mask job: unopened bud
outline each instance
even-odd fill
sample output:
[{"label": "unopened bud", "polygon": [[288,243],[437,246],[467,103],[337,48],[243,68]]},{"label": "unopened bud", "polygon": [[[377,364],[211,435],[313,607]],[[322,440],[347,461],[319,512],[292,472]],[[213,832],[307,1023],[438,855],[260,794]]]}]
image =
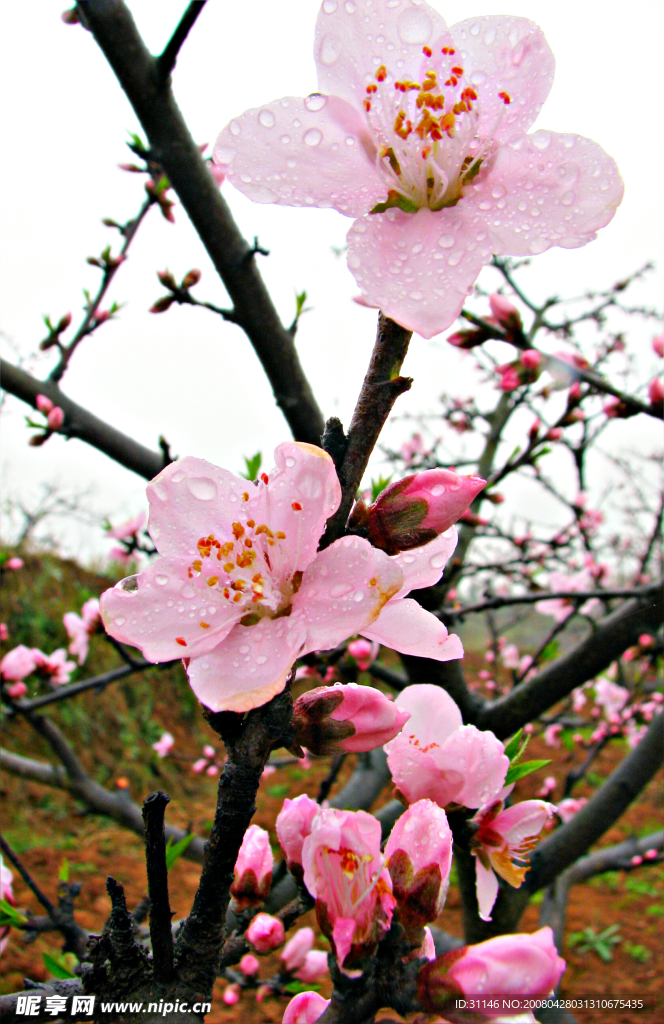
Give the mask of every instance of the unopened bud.
[{"label": "unopened bud", "polygon": [[280,919],[264,913],[259,913],[252,920],[245,934],[248,942],[255,948],[257,952],[265,954],[276,948],[283,943],[285,936],[284,926]]},{"label": "unopened bud", "polygon": [[55,333],[59,334],[66,330],[70,325],[72,321],[72,315],[70,311],[62,316],[55,329]]},{"label": "unopened bud", "polygon": [[503,391],[508,392],[515,390],[520,386],[521,382],[519,375],[515,367],[510,366],[503,372],[500,386]]},{"label": "unopened bud", "polygon": [[46,416],[54,407],[54,403],[46,396],[42,394],[38,394],[36,398],[36,405],[38,410]]},{"label": "unopened bud", "polygon": [[155,313],[162,313],[168,310],[174,301],[172,296],[164,296],[156,301],[150,308],[148,312]]},{"label": "unopened bud", "polygon": [[452,861],[452,834],[445,812],[429,799],[422,799],[411,805],[395,824],[385,847],[385,855],[402,924],[407,929],[420,928],[434,920],[442,912],[448,888]]},{"label": "unopened bud", "polygon": [[487,340],[488,335],[481,330],[474,329],[472,330],[464,330],[458,331],[447,337],[448,343],[463,350],[469,350],[480,345]]},{"label": "unopened bud", "polygon": [[79,24],[80,22],[79,16],[77,11],[75,7],[74,8],[66,10],[61,14],[61,19],[63,23],[70,25]]},{"label": "unopened bud", "polygon": [[167,269],[166,270],[157,272],[157,277],[163,286],[171,290],[175,290],[177,287],[173,274]]},{"label": "unopened bud", "polygon": [[533,370],[537,368],[542,360],[541,354],[536,349],[529,349],[521,352],[521,361],[524,367],[530,370]]},{"label": "unopened bud", "polygon": [[103,311],[99,311],[95,316],[95,324],[98,326],[105,322],[110,318],[111,314],[107,309]]},{"label": "unopened bud", "polygon": [[181,289],[188,289],[197,284],[201,277],[201,271],[197,269],[192,269],[183,277],[181,284]]},{"label": "unopened bud", "polygon": [[651,404],[654,409],[658,410],[664,408],[664,387],[660,378],[656,377],[650,383],[648,391]]},{"label": "unopened bud", "polygon": [[410,716],[377,689],[356,684],[344,684],[338,683],[330,687],[318,687],[307,692],[297,699],[294,705],[292,722],[299,743],[315,754],[327,754],[342,750],[353,753],[369,751],[385,744],[399,733]]},{"label": "unopened bud", "polygon": [[38,447],[43,445],[50,435],[47,433],[33,435],[29,440],[29,445],[34,447]]},{"label": "unopened bud", "polygon": [[463,476],[446,469],[433,469],[409,476],[386,487],[368,510],[367,525],[371,543],[391,555],[427,543],[448,530],[464,513],[480,491],[486,486],[486,481],[477,476]]},{"label": "unopened bud", "polygon": [[55,431],[59,429],[64,422],[64,412],[60,407],[56,406],[47,414],[47,422],[50,430]]},{"label": "unopened bud", "polygon": [[231,893],[238,906],[245,907],[261,903],[267,896],[270,890],[273,866],[273,856],[269,840],[269,834],[257,825],[251,825],[247,830],[240,848],[234,870],[234,880],[230,888]]},{"label": "unopened bud", "polygon": [[507,299],[498,293],[494,293],[488,297],[493,318],[509,333],[521,332],[522,328],[522,323],[520,315],[515,306]]},{"label": "unopened bud", "polygon": [[556,427],[550,429],[545,436],[545,440],[554,441],[558,441],[562,436],[563,432],[561,428]]},{"label": "unopened bud", "polygon": [[297,994],[288,1004],[285,1009],[282,1024],[314,1024],[323,1014],[330,1002],[314,991],[305,991]]},{"label": "unopened bud", "polygon": [[278,839],[286,858],[288,870],[297,878],[302,879],[303,875],[302,862],[304,840],[310,835],[314,818],[319,814],[320,806],[304,793],[293,799],[285,799],[283,806],[277,817],[275,825]]}]

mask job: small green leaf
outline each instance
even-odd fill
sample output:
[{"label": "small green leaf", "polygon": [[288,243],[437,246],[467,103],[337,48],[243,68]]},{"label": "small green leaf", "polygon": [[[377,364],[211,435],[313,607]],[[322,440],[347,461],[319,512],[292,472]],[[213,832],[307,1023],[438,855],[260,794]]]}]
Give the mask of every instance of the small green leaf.
[{"label": "small green leaf", "polygon": [[320,985],[311,983],[304,983],[294,979],[284,986],[284,990],[290,994],[296,995],[306,991],[320,991]]},{"label": "small green leaf", "polygon": [[290,787],[284,784],[280,784],[271,786],[267,789],[268,795],[279,798],[284,797],[288,794]]},{"label": "small green leaf", "polygon": [[194,833],[185,835],[180,841],[174,842],[170,837],[166,847],[166,865],[168,871],[182,855],[194,839]]},{"label": "small green leaf", "polygon": [[261,452],[258,452],[251,458],[244,456],[246,468],[246,473],[240,475],[244,478],[251,481],[256,480],[262,463],[262,456]]},{"label": "small green leaf", "polygon": [[398,208],[407,213],[417,213],[418,206],[401,193],[394,190],[389,190],[387,201],[377,204],[370,212],[371,214],[382,213],[391,208]]},{"label": "small green leaf", "polygon": [[505,780],[505,785],[508,785],[542,768],[547,766],[551,763],[551,759],[546,760],[534,760],[525,762],[521,764],[513,764],[508,770]]},{"label": "small green leaf", "polygon": [[303,312],[307,296],[306,290],[300,293],[296,293],[296,319],[298,319]]},{"label": "small green leaf", "polygon": [[0,927],[23,925],[27,922],[27,917],[21,913],[12,905],[4,899],[0,899]]},{"label": "small green leaf", "polygon": [[505,754],[512,764],[519,760],[524,751],[530,737],[527,737],[525,742],[521,745],[523,729],[519,729],[517,733],[511,738],[505,748]]},{"label": "small green leaf", "polygon": [[69,881],[70,873],[69,865],[68,861],[65,857],[61,864],[58,875],[59,881],[65,883]]},{"label": "small green leaf", "polygon": [[372,495],[372,501],[376,501],[381,492],[389,485],[392,479],[392,475],[386,478],[384,478],[381,473],[377,481],[372,479],[371,483]]},{"label": "small green leaf", "polygon": [[558,641],[554,639],[545,647],[540,656],[540,660],[544,662],[553,660],[559,656],[560,648]]},{"label": "small green leaf", "polygon": [[45,952],[42,955],[45,967],[53,977],[60,979],[74,979],[76,976],[67,966],[61,958],[57,958]]}]

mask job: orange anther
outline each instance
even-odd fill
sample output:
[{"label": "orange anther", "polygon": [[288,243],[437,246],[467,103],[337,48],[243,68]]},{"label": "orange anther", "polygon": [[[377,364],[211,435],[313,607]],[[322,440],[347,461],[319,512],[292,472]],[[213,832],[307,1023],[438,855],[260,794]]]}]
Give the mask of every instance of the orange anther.
[{"label": "orange anther", "polygon": [[244,501],[248,501],[249,499],[249,493],[247,492],[243,492],[242,496],[242,500]]},{"label": "orange anther", "polygon": [[245,531],[243,526],[238,522],[233,522],[232,525],[232,530],[234,535],[236,539],[240,539],[244,535]]},{"label": "orange anther", "polygon": [[298,501],[294,501],[293,503],[292,501],[292,506],[293,510],[298,511],[302,510],[302,505]]},{"label": "orange anther", "polygon": [[242,579],[238,579],[231,584],[231,589],[238,591],[244,590],[246,586],[246,581]]},{"label": "orange anther", "polygon": [[248,520],[246,526],[253,529],[255,526],[255,522],[253,519],[250,519]]},{"label": "orange anther", "polygon": [[257,583],[262,583],[263,581],[262,575],[259,572],[252,577],[252,582]]},{"label": "orange anther", "polygon": [[230,562],[225,563],[223,567],[225,572],[229,573],[233,571],[234,567],[234,563],[229,561]]},{"label": "orange anther", "polygon": [[207,579],[207,584],[210,588],[216,585],[220,577],[216,576],[212,576]]},{"label": "orange anther", "polygon": [[375,77],[377,81],[381,82],[385,80],[387,76],[387,72],[385,66],[381,65],[375,73]]},{"label": "orange anther", "polygon": [[242,594],[238,593],[234,595],[233,600],[236,604],[237,603],[242,600]]},{"label": "orange anther", "polygon": [[369,585],[372,586],[378,585],[377,584],[377,579],[376,577],[372,577],[369,581]]},{"label": "orange anther", "polygon": [[366,92],[369,94],[373,94],[373,93],[377,92],[377,88],[376,84],[372,83],[370,83],[366,88]]},{"label": "orange anther", "polygon": [[187,644],[186,640],[182,637],[178,637],[174,639],[176,643],[182,646],[187,646]]},{"label": "orange anther", "polygon": [[223,592],[223,596],[227,599],[228,599],[230,595],[229,590],[228,588],[224,588]]},{"label": "orange anther", "polygon": [[506,92],[500,92],[498,95],[503,101],[507,106],[511,103],[511,99],[508,93]]},{"label": "orange anther", "polygon": [[209,628],[209,623],[207,623],[202,621],[199,623],[200,627],[205,629]]},{"label": "orange anther", "polygon": [[451,70],[452,70],[452,73],[458,76],[462,75],[464,70],[462,67],[458,66],[453,66]]},{"label": "orange anther", "polygon": [[432,51],[430,47],[426,46],[424,46],[422,51],[425,56],[430,57],[432,56]]},{"label": "orange anther", "polygon": [[199,560],[195,560],[192,565],[192,567],[195,571],[200,572],[202,567],[202,562]]},{"label": "orange anther", "polygon": [[365,110],[365,111],[369,112],[371,109],[371,103],[369,99],[365,98],[363,101],[363,106]]},{"label": "orange anther", "polygon": [[268,475],[265,473],[261,473],[260,478],[261,479],[263,483],[267,485],[269,481]]}]

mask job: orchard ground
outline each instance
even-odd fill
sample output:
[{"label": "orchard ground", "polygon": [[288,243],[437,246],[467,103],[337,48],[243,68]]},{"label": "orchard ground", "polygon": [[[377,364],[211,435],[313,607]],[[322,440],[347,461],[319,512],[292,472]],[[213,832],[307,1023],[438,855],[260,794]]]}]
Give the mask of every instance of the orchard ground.
[{"label": "orchard ground", "polygon": [[[191,766],[208,742],[223,756],[222,743],[209,731],[180,667],[152,670],[112,684],[101,695],[90,692],[48,708],[48,713],[71,740],[81,760],[94,779],[113,791],[124,786],[128,797],[140,803],[151,790],[162,789],[171,796],[166,819],[203,836],[208,833],[214,809],[217,779],[191,773]],[[83,885],[76,902],[78,923],[93,932],[100,931],[110,909],[104,886],[107,873],[124,884],[130,909],[138,903],[147,888],[142,839],[108,819],[83,813],[65,793],[0,772],[0,814],[3,832],[43,890],[54,899],[59,871],[67,860],[70,880]],[[604,963],[594,951],[582,953],[566,944],[563,954],[569,963],[561,985],[564,998],[603,996],[655,999],[656,1014],[574,1012],[581,1023],[610,1019],[612,1024],[664,1019],[664,864],[626,872],[613,872],[571,889],[566,937],[590,928],[597,934],[616,924],[621,941],[613,946],[611,963]],[[24,569],[3,574],[0,619],[9,629],[7,649],[21,643],[49,652],[68,643],[61,616],[107,588],[110,579],[49,555],[24,556]],[[315,798],[331,759],[319,758],[307,770],[299,763],[287,764],[261,780],[254,821],[270,831],[276,859],[281,857],[273,824],[284,799],[303,792]],[[0,994],[20,990],[24,976],[43,982],[49,977],[41,953],[59,954],[60,945],[54,932],[27,946],[15,930],[0,960]],[[609,846],[633,834],[644,835],[661,827],[664,793],[661,771],[601,842]],[[209,1024],[279,1024],[287,999],[270,997],[257,1004],[254,991],[245,990],[239,1003],[229,1008],[221,1000],[226,982],[218,981]],[[549,798],[554,802],[562,796],[561,780],[583,759],[582,747],[552,749],[535,737],[527,756],[554,759],[550,767],[517,783],[519,799],[535,798],[545,775],[555,775],[559,786]],[[170,900],[177,920],[187,914],[199,879],[199,865],[181,858],[170,871]],[[51,761],[52,753],[24,722],[0,720],[0,744],[24,755]],[[574,796],[589,796],[624,756],[624,741],[618,739],[602,751],[584,780],[574,789]],[[73,680],[85,679],[116,666],[120,658],[100,634],[92,638],[90,656]],[[452,934],[462,936],[460,897],[453,876],[445,909],[437,925]],[[481,647],[466,629],[466,663],[472,676],[485,666]],[[19,907],[39,912],[34,898],[15,872],[14,891]],[[173,734],[176,743],[170,756],[161,760],[150,747],[165,730]],[[538,926],[538,900],[533,900],[522,920],[520,930],[533,932]],[[278,952],[262,959],[260,975],[266,978],[278,970]],[[299,923],[315,928],[318,949],[329,948],[311,913]],[[333,793],[352,772],[354,758],[348,757]],[[377,807],[392,797],[389,784],[376,802]],[[320,993],[329,998],[331,984],[324,978]],[[541,618],[532,614],[532,627],[541,626]],[[392,1010],[382,1016],[401,1020]],[[520,644],[527,626],[520,624]]]}]

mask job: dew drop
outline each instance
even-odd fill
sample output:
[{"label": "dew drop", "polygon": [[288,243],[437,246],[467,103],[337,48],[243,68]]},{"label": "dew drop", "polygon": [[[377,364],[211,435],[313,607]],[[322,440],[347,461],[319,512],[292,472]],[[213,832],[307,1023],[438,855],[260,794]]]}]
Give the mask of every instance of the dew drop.
[{"label": "dew drop", "polygon": [[126,621],[125,616],[121,615],[117,615],[114,620],[114,624],[118,626],[122,626],[125,622]]},{"label": "dew drop", "polygon": [[447,557],[444,553],[440,552],[433,556],[430,561],[430,564],[433,569],[442,569],[445,565],[447,561]]},{"label": "dew drop", "polygon": [[528,248],[530,252],[534,254],[538,254],[546,251],[549,247],[548,241],[542,238],[535,238],[528,244]]},{"label": "dew drop", "polygon": [[189,477],[187,480],[187,488],[192,496],[200,500],[207,501],[214,499],[217,495],[217,485],[212,479],[205,477]]},{"label": "dew drop", "polygon": [[561,203],[565,206],[569,206],[573,204],[575,200],[575,193],[572,191],[567,191],[561,198]]},{"label": "dew drop", "polygon": [[289,144],[291,140],[289,135],[285,134],[281,136],[281,140],[282,144],[287,145]]},{"label": "dew drop", "polygon": [[419,254],[423,249],[424,247],[422,243],[415,243],[412,247],[411,252],[415,255]]},{"label": "dew drop", "polygon": [[496,184],[492,190],[492,196],[496,199],[500,199],[506,195],[506,190],[504,186],[500,184]]},{"label": "dew drop", "polygon": [[357,8],[357,6],[354,0],[346,0],[345,7],[348,14],[354,14]]},{"label": "dew drop", "polygon": [[277,198],[276,194],[270,189],[266,187],[258,185],[257,185],[244,189],[244,192],[247,197],[254,202],[264,204],[274,203]]},{"label": "dew drop", "polygon": [[244,644],[239,647],[239,653],[243,654],[247,654],[250,650],[250,646],[248,644]]},{"label": "dew drop", "polygon": [[267,658],[267,657],[263,655],[259,655],[256,659],[256,663],[260,665],[262,665],[266,663],[268,659]]},{"label": "dew drop", "polygon": [[428,41],[432,33],[432,22],[426,11],[408,8],[399,16],[397,24],[399,35],[403,42],[410,45],[422,45]]},{"label": "dew drop", "polygon": [[311,111],[319,111],[324,107],[327,101],[327,97],[319,93],[312,93],[304,99],[305,108]]},{"label": "dew drop", "polygon": [[306,145],[312,147],[318,146],[323,137],[321,131],[317,128],[311,128],[303,135],[303,140]]},{"label": "dew drop", "polygon": [[334,598],[338,598],[344,596],[351,590],[351,586],[346,583],[341,583],[333,586],[330,590],[330,596]]},{"label": "dew drop", "polygon": [[138,575],[132,575],[120,581],[117,586],[122,590],[129,593],[135,593],[138,589]]},{"label": "dew drop", "polygon": [[337,9],[338,4],[337,4],[336,0],[323,0],[322,8],[324,12],[329,15],[334,13]]},{"label": "dew drop", "polygon": [[533,145],[539,150],[544,150],[549,147],[551,140],[551,134],[547,131],[540,130],[534,133],[530,136]]},{"label": "dew drop", "polygon": [[258,117],[259,123],[264,127],[269,128],[273,127],[275,123],[275,117],[272,111],[268,109],[264,109],[260,111]]},{"label": "dew drop", "polygon": [[485,33],[483,38],[486,45],[489,46],[493,44],[495,40],[496,36],[496,32],[495,28],[489,28]]},{"label": "dew drop", "polygon": [[415,301],[420,301],[424,298],[424,294],[419,291],[413,291],[409,293],[409,298]]},{"label": "dew drop", "polygon": [[176,484],[181,482],[184,478],[185,473],[181,471],[177,471],[171,476],[171,481]]},{"label": "dew drop", "polygon": [[195,590],[190,585],[186,584],[180,591],[181,597],[188,600],[195,597]]},{"label": "dew drop", "polygon": [[446,487],[442,484],[438,484],[431,488],[430,493],[434,496],[439,496],[446,492]]},{"label": "dew drop", "polygon": [[285,464],[288,468],[292,468],[295,464],[295,460],[291,457],[287,457],[285,460]]},{"label": "dew drop", "polygon": [[484,84],[487,80],[487,76],[485,72],[481,70],[476,70],[478,71],[473,72],[470,78],[471,84],[476,86],[480,86]]},{"label": "dew drop", "polygon": [[360,603],[364,600],[365,594],[363,590],[357,590],[353,595],[353,599],[356,603]]},{"label": "dew drop", "polygon": [[163,586],[168,583],[169,579],[166,575],[160,574],[156,574],[155,581],[158,585]]},{"label": "dew drop", "polygon": [[342,51],[342,43],[338,38],[330,33],[326,33],[321,42],[319,53],[322,63],[327,66],[333,65],[338,59]]},{"label": "dew drop", "polygon": [[238,121],[234,120],[229,123],[229,129],[231,134],[237,137],[241,134],[241,126]]},{"label": "dew drop", "polygon": [[455,250],[448,256],[447,261],[448,265],[453,266],[457,266],[461,261],[463,257],[463,252],[460,250]]},{"label": "dew drop", "polygon": [[161,501],[166,501],[168,498],[168,493],[161,483],[157,482],[153,482],[151,486],[153,491],[156,495]]},{"label": "dew drop", "polygon": [[229,164],[233,161],[236,151],[233,147],[221,146],[215,148],[215,157],[218,163]]},{"label": "dew drop", "polygon": [[442,248],[450,248],[454,246],[455,242],[455,237],[449,234],[445,234],[438,239],[438,245]]}]

